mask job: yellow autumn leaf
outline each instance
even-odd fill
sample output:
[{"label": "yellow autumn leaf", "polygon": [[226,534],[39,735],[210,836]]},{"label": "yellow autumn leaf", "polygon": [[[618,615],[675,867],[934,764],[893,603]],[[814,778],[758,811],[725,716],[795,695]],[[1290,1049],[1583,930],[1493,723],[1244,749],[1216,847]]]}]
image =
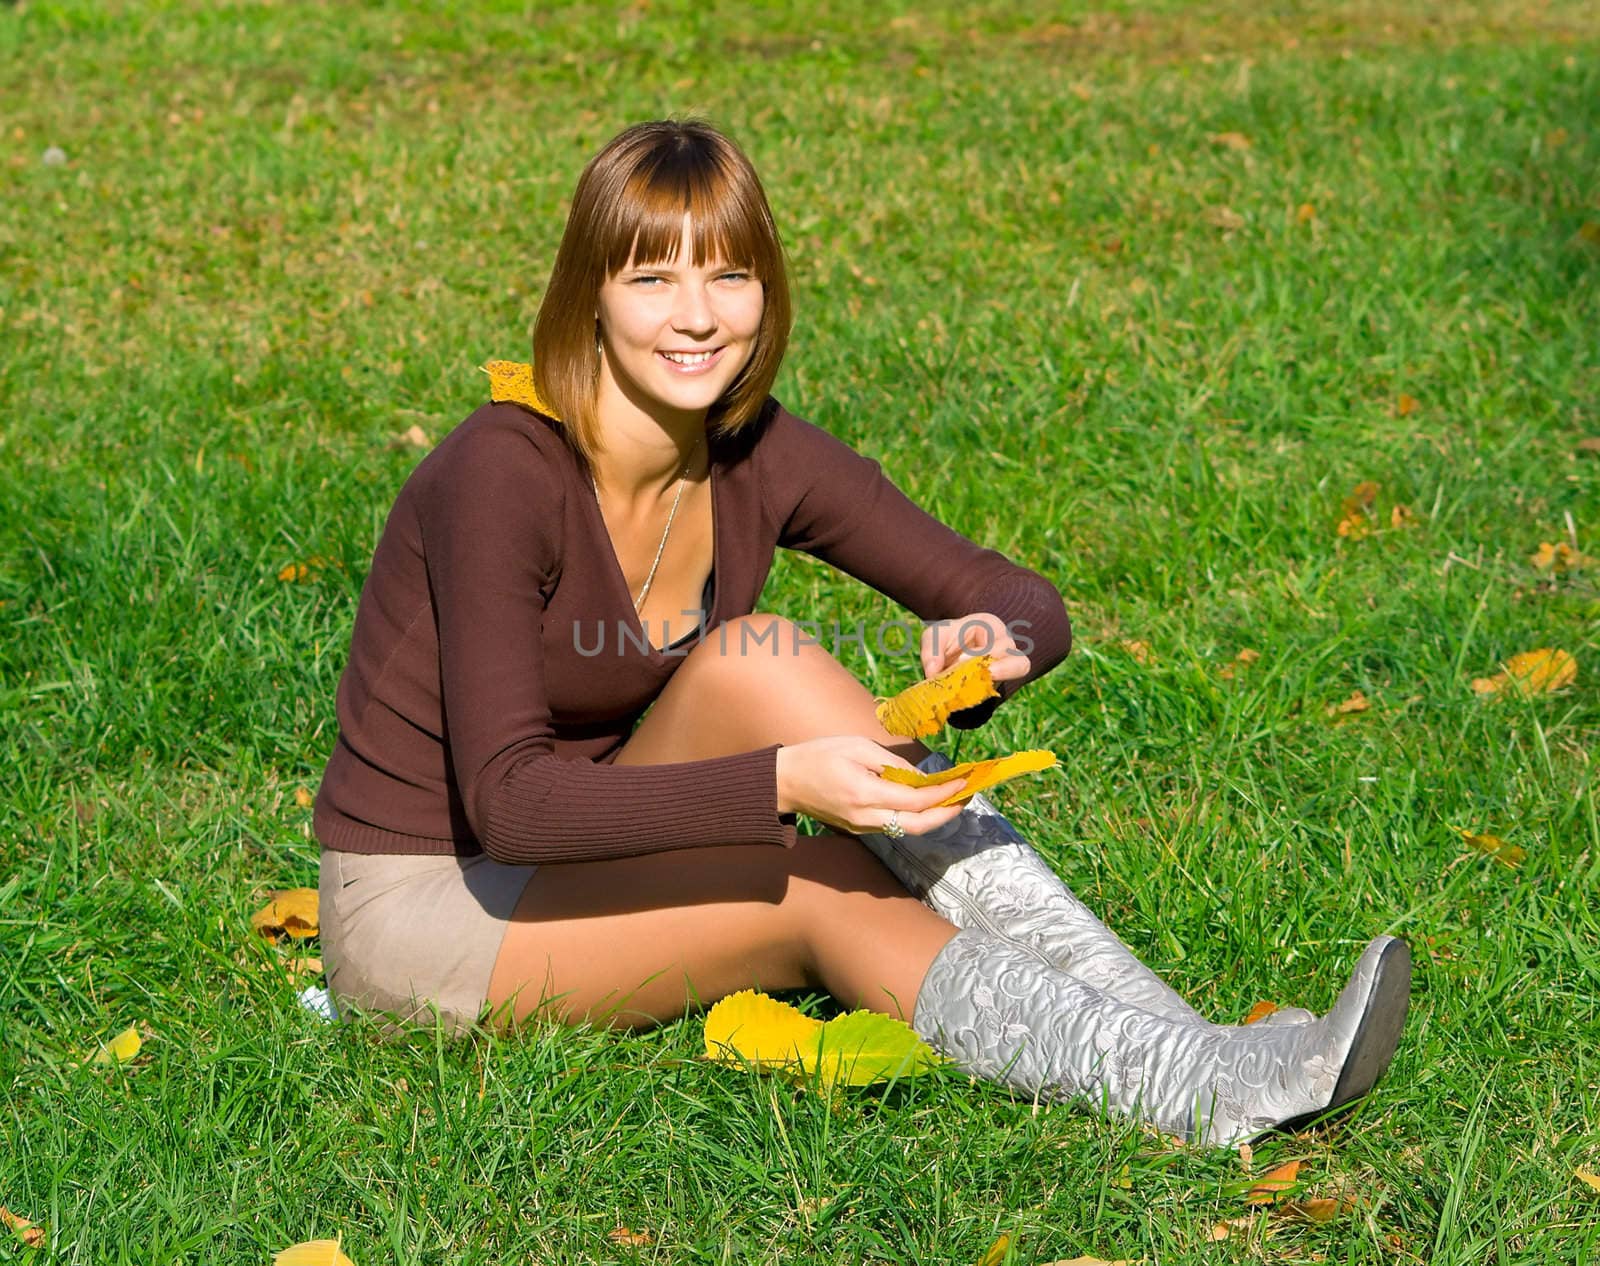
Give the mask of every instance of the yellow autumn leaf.
[{"label": "yellow autumn leaf", "polygon": [[1253,1183],[1244,1197],[1246,1205],[1271,1204],[1281,1199],[1283,1193],[1294,1186],[1302,1161],[1292,1160],[1269,1170]]},{"label": "yellow autumn leaf", "polygon": [[1058,762],[1054,753],[1043,749],[1030,749],[1003,757],[962,763],[945,770],[932,773],[886,766],[879,770],[880,776],[890,781],[913,787],[931,786],[965,777],[967,781],[965,786],[933,807],[942,807],[963,803],[973,795],[1023,774],[1052,767]]},{"label": "yellow autumn leaf", "polygon": [[814,1058],[822,1022],[804,1015],[796,1008],[753,990],[743,990],[723,998],[707,1013],[704,1029],[707,1059],[721,1062],[746,1062],[767,1065],[803,1065],[808,1052]]},{"label": "yellow autumn leaf", "polygon": [[142,1038],[137,1024],[129,1027],[106,1042],[97,1050],[91,1061],[97,1064],[126,1063],[137,1055],[142,1045]]},{"label": "yellow autumn leaf", "polygon": [[1519,866],[1526,858],[1526,850],[1519,845],[1507,843],[1495,835],[1477,833],[1461,828],[1456,828],[1468,845],[1474,849],[1510,867]]},{"label": "yellow autumn leaf", "polygon": [[0,1223],[13,1232],[27,1247],[34,1248],[41,1246],[45,1239],[44,1230],[28,1219],[0,1205]]},{"label": "yellow autumn leaf", "polygon": [[1490,699],[1514,693],[1526,696],[1556,691],[1572,683],[1576,677],[1577,665],[1573,656],[1559,649],[1542,648],[1514,655],[1506,661],[1504,671],[1490,677],[1474,679],[1471,684],[1474,693]]},{"label": "yellow autumn leaf", "polygon": [[1348,1197],[1336,1198],[1311,1198],[1286,1202],[1275,1211],[1276,1215],[1283,1218],[1321,1224],[1330,1222],[1342,1213],[1355,1208],[1355,1201]]},{"label": "yellow autumn leaf", "polygon": [[306,787],[296,787],[293,798],[296,806],[302,808],[311,808],[314,803],[314,795]]},{"label": "yellow autumn leaf", "polygon": [[1574,1175],[1578,1180],[1596,1191],[1600,1191],[1600,1176],[1584,1167],[1580,1167],[1576,1170]]},{"label": "yellow autumn leaf", "polygon": [[1008,1254],[1012,1237],[1008,1234],[1002,1234],[991,1246],[979,1260],[976,1266],[1001,1266]]},{"label": "yellow autumn leaf", "polygon": [[1256,1023],[1279,1010],[1278,1004],[1268,1001],[1258,1001],[1250,1009],[1242,1023],[1247,1026]]},{"label": "yellow autumn leaf", "polygon": [[1565,542],[1552,543],[1541,542],[1534,554],[1530,556],[1530,561],[1536,570],[1545,571],[1561,574],[1591,566],[1594,559],[1575,550]]},{"label": "yellow autumn leaf", "polygon": [[1325,710],[1328,715],[1334,717],[1361,713],[1369,710],[1371,706],[1370,702],[1361,690],[1356,690],[1346,699],[1340,703],[1327,705]]},{"label": "yellow autumn leaf", "polygon": [[1296,215],[1297,222],[1303,224],[1312,222],[1316,217],[1316,209],[1314,204],[1307,202],[1299,205]]},{"label": "yellow autumn leaf", "polygon": [[1402,392],[1397,399],[1395,407],[1396,416],[1405,417],[1414,414],[1420,406],[1420,401],[1412,395]]},{"label": "yellow autumn leaf", "polygon": [[539,396],[534,384],[532,364],[500,360],[489,360],[480,368],[490,376],[491,399],[495,402],[511,402],[519,404],[550,417],[556,416],[549,406]]},{"label": "yellow autumn leaf", "polygon": [[319,930],[319,901],[317,889],[297,888],[276,893],[269,903],[251,917],[251,926],[265,938],[274,943],[284,934],[301,939],[317,935]]},{"label": "yellow autumn leaf", "polygon": [[750,989],[722,998],[705,1016],[704,1033],[706,1057],[714,1062],[755,1064],[802,1076],[817,1076],[824,1085],[862,1085],[925,1071],[940,1062],[940,1058],[909,1025],[881,1013],[858,1011],[836,1017],[824,1023],[804,1015],[795,1008]]},{"label": "yellow autumn leaf", "polygon": [[339,1240],[328,1240],[324,1239],[299,1243],[277,1253],[273,1260],[273,1266],[354,1266],[352,1260],[341,1251]]},{"label": "yellow autumn leaf", "polygon": [[950,714],[998,695],[991,670],[994,655],[981,655],[962,660],[933,678],[920,681],[888,699],[878,699],[874,714],[887,733],[907,737],[923,737],[934,734],[943,727]]}]

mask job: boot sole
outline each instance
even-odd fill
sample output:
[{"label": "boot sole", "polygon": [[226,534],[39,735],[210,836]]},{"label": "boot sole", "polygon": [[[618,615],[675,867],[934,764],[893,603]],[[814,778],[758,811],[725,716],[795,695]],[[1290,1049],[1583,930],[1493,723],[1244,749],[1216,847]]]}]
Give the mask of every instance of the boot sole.
[{"label": "boot sole", "polygon": [[1278,1124],[1273,1131],[1296,1132],[1313,1123],[1323,1121],[1367,1095],[1387,1068],[1397,1047],[1408,1013],[1410,993],[1411,957],[1407,943],[1396,938],[1381,951],[1371,989],[1330,1100],[1325,1107]]}]

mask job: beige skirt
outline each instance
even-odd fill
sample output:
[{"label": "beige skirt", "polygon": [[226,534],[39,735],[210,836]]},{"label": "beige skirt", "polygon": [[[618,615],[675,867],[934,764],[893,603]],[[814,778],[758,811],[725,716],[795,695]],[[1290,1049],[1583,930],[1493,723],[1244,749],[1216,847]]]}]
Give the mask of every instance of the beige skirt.
[{"label": "beige skirt", "polygon": [[509,921],[536,866],[501,864],[481,854],[473,857],[364,854],[323,849],[319,879],[320,939],[329,988],[341,1010],[351,1008],[383,1014],[403,1023],[437,1023],[456,1034],[478,1022],[486,1011],[489,980]]}]

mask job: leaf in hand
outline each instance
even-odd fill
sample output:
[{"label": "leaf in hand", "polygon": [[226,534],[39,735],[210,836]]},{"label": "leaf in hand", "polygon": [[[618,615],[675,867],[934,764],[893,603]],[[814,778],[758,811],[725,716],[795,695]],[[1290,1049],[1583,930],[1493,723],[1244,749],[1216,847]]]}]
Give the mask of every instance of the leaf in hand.
[{"label": "leaf in hand", "polygon": [[932,773],[886,766],[878,772],[882,778],[908,786],[924,787],[966,778],[966,786],[933,807],[943,807],[963,803],[975,794],[1019,775],[1052,767],[1058,762],[1053,752],[1042,749],[1030,749],[1002,757],[962,763],[945,770]]},{"label": "leaf in hand", "polygon": [[877,700],[876,717],[887,733],[904,737],[924,737],[935,733],[944,726],[951,713],[972,706],[998,694],[991,671],[994,655],[982,655],[962,660],[933,678],[918,682],[893,697]]}]

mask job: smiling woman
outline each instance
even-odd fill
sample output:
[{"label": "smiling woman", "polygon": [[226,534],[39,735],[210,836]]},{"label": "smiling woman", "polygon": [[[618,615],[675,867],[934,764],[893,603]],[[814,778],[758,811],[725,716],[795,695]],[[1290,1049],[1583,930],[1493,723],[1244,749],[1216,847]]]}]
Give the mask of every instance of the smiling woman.
[{"label": "smiling woman", "polygon": [[[926,622],[917,651],[928,677],[973,654],[992,654],[998,694],[947,719],[969,729],[1066,656],[1071,636],[1061,596],[1045,577],[967,539],[913,504],[872,460],[787,411],[768,394],[788,340],[790,313],[781,247],[759,178],[735,144],[704,123],[653,122],[619,133],[583,171],[534,334],[536,401],[490,403],[465,420],[412,472],[389,517],[364,588],[338,700],[339,734],[317,801],[325,957],[333,990],[345,1002],[410,1018],[431,1009],[450,1027],[539,1016],[645,1026],[740,989],[824,987],[844,1003],[898,1014],[967,1067],[1039,1095],[1099,1100],[1179,1134],[1222,1144],[1349,1102],[1369,1089],[1392,1055],[1407,1004],[1408,960],[1404,944],[1380,937],[1327,1017],[1291,1013],[1247,1031],[1208,1024],[1149,971],[1074,897],[985,798],[937,808],[962,782],[914,788],[880,776],[884,767],[945,769],[941,755],[881,729],[871,693],[799,623],[754,611],[777,547],[807,551],[893,598]],[[611,619],[639,635],[596,650],[577,631]],[[831,829],[797,838],[799,812]]]}]

